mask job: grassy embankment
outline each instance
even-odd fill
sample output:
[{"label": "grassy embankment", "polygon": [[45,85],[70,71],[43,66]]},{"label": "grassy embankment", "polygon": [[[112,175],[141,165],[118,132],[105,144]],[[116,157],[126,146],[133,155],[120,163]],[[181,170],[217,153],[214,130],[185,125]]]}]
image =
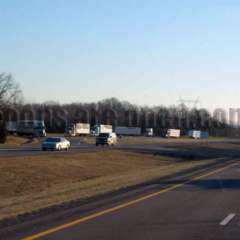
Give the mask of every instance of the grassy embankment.
[{"label": "grassy embankment", "polygon": [[0,194],[1,198],[0,205],[0,219],[16,216],[16,215],[37,210],[43,208],[62,203],[85,198],[134,185],[171,174],[196,166],[203,165],[209,161],[203,160],[187,160],[180,161],[175,158],[157,155],[118,151],[118,150],[107,151],[91,153],[48,153],[36,156],[0,157],[0,170],[1,174],[0,189]]}]

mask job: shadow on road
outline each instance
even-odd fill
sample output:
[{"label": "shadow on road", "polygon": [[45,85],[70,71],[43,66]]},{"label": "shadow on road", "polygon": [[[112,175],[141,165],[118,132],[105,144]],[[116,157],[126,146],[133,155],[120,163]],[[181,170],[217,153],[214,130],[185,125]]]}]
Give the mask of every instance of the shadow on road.
[{"label": "shadow on road", "polygon": [[[210,190],[217,190],[217,189],[221,190],[232,189],[237,190],[235,189],[240,189],[240,179],[200,179],[202,180],[198,180],[186,183],[185,186],[193,186],[201,189]],[[173,185],[179,184],[184,183],[188,180],[178,180],[176,181],[164,181],[160,184]]]}]

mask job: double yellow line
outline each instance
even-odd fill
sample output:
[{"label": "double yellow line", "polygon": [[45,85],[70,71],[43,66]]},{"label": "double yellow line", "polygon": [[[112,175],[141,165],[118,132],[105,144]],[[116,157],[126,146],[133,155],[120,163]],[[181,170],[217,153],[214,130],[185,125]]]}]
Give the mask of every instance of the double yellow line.
[{"label": "double yellow line", "polygon": [[160,195],[167,192],[171,191],[184,185],[192,182],[209,176],[223,171],[228,168],[232,167],[232,166],[237,163],[233,163],[226,166],[212,171],[193,178],[182,183],[174,185],[156,192],[138,198],[134,200],[129,201],[125,203],[117,205],[117,206],[109,208],[105,210],[100,211],[78,219],[65,224],[60,225],[44,231],[38,233],[22,239],[23,240],[34,240],[51,234],[71,227],[86,221],[92,220],[96,218],[116,211],[144,201],[149,199]]}]

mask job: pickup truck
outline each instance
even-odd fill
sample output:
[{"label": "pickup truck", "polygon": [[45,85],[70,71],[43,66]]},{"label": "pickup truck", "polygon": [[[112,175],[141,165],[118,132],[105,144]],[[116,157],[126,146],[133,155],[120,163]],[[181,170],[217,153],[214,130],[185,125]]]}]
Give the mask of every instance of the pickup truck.
[{"label": "pickup truck", "polygon": [[117,142],[117,137],[115,133],[100,133],[96,138],[96,146],[100,145],[105,146],[103,145],[114,146]]}]

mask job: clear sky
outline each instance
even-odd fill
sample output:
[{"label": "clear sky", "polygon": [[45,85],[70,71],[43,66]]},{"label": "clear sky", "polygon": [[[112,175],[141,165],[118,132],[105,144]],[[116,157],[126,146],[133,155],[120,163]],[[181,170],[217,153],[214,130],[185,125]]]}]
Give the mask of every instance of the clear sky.
[{"label": "clear sky", "polygon": [[29,1],[15,0],[0,0],[0,72],[10,72],[21,85],[26,100],[37,102],[51,100],[62,102],[88,102],[110,97],[115,97],[136,103],[152,105],[161,104],[167,105],[176,104],[179,97],[190,99],[200,98],[201,105],[209,108],[218,107],[239,107],[240,70],[240,1],[226,0],[176,1],[147,0],[123,0],[119,1],[111,0],[33,0]]}]

